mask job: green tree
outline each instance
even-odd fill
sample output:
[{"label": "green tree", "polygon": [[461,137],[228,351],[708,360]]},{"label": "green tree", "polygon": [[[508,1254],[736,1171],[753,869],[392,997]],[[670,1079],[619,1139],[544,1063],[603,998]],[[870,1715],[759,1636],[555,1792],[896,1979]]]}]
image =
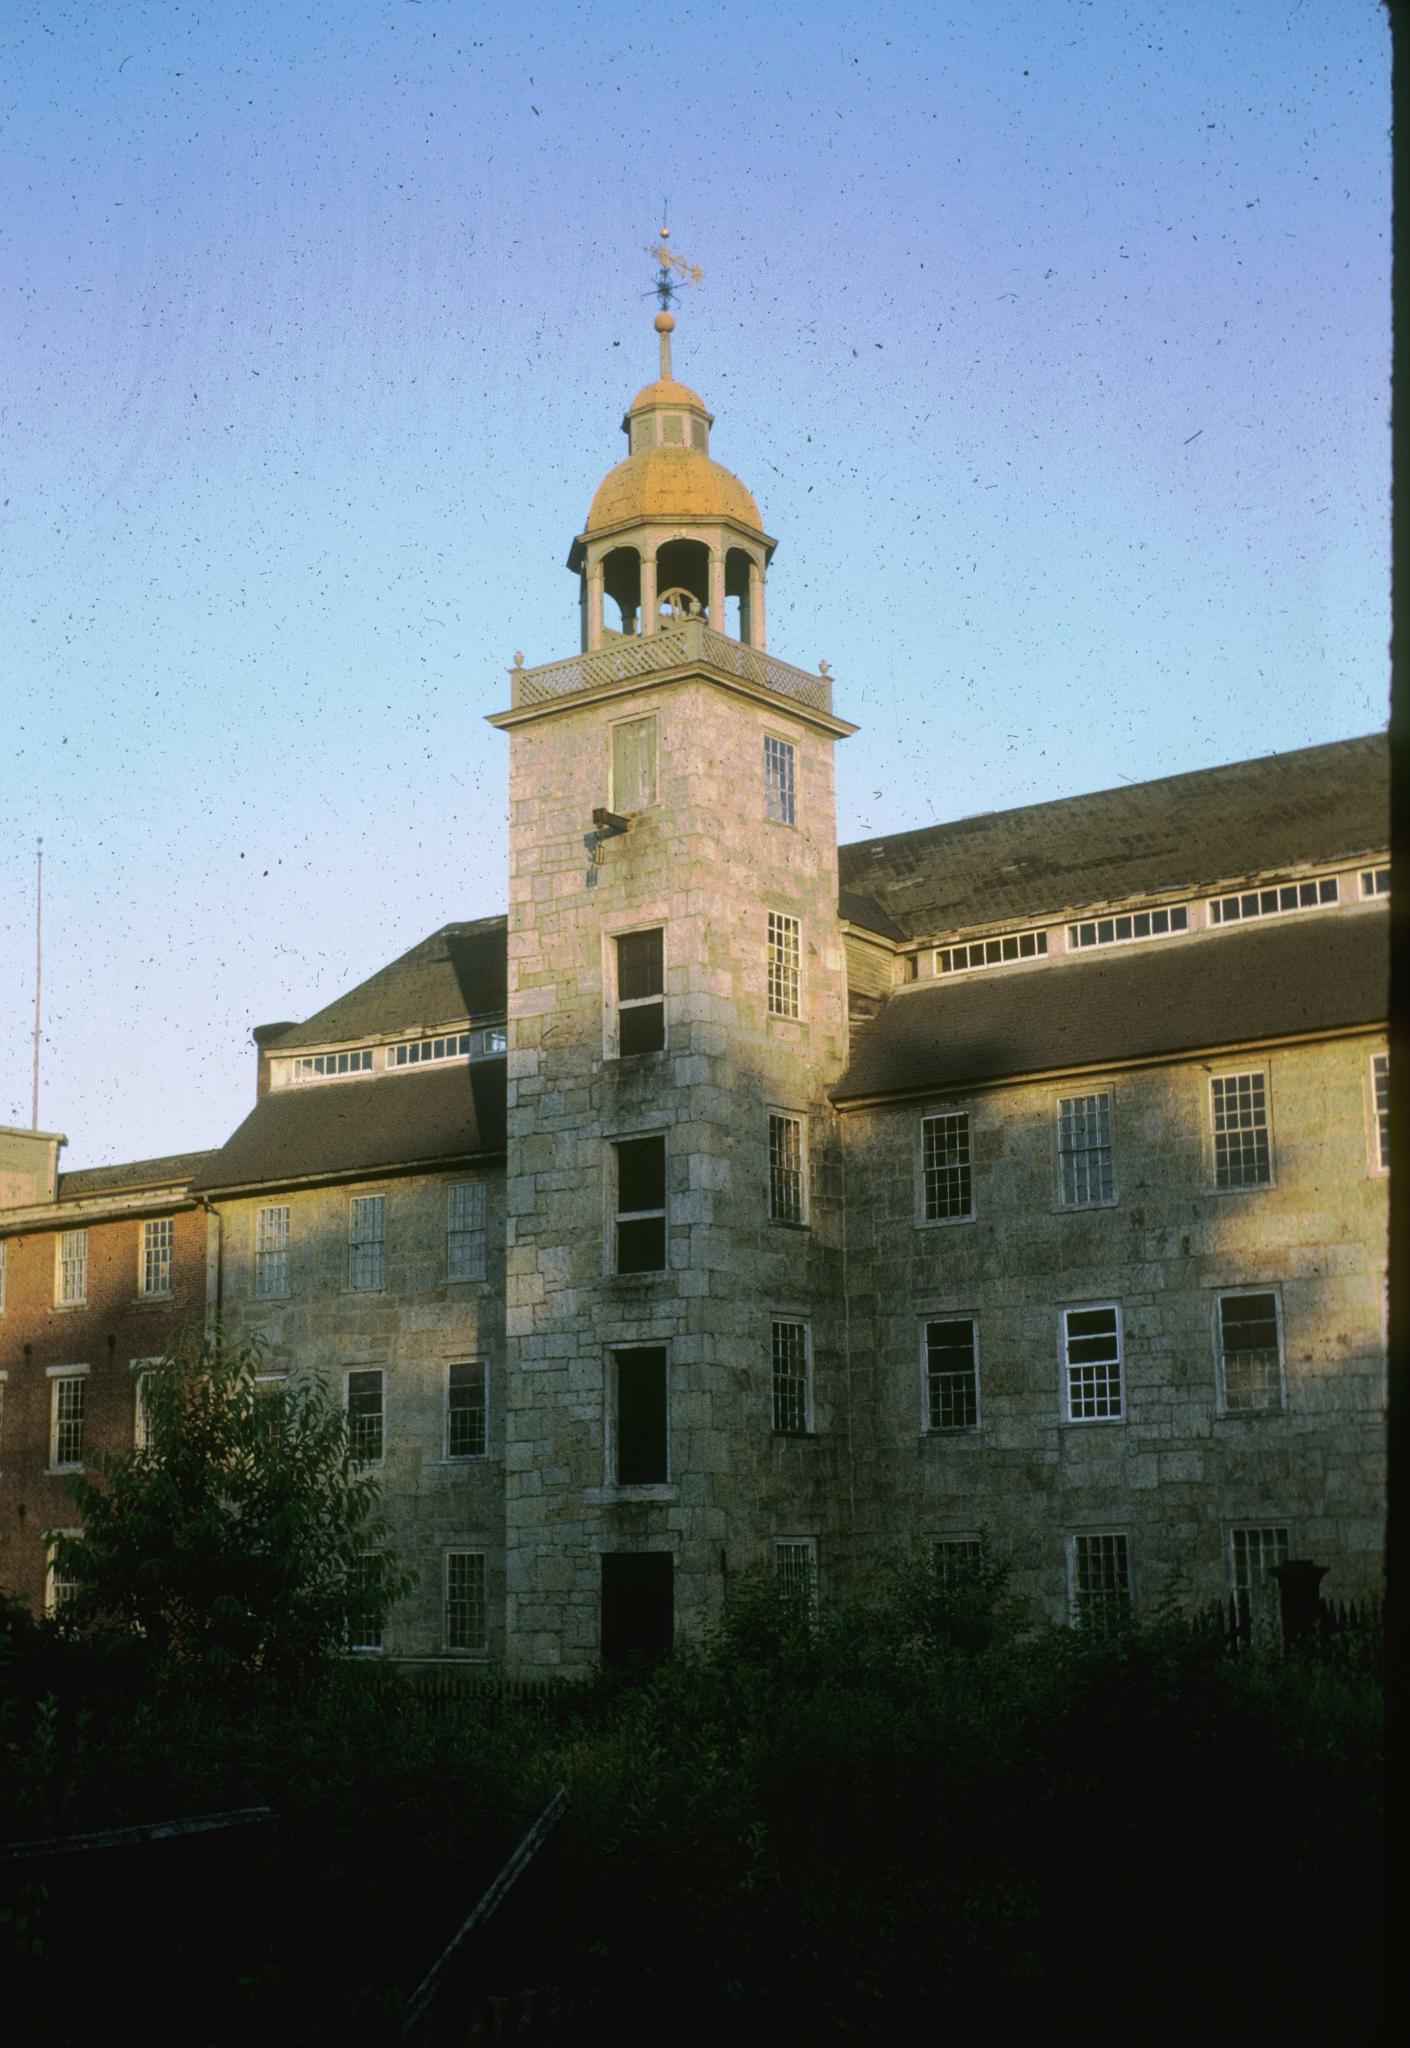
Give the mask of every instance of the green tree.
[{"label": "green tree", "polygon": [[348,1644],[375,1640],[389,1611],[410,1585],[387,1549],[380,1485],[350,1455],[346,1418],[320,1379],[260,1379],[264,1351],[257,1340],[237,1345],[194,1328],[178,1334],[141,1386],[145,1441],[129,1452],[100,1458],[96,1477],[79,1473],[69,1483],[84,1522],[82,1535],[58,1539],[60,1570],[71,1585],[60,1616],[65,1631],[135,1633],[156,1658],[199,1667],[206,1673],[302,1680]]}]

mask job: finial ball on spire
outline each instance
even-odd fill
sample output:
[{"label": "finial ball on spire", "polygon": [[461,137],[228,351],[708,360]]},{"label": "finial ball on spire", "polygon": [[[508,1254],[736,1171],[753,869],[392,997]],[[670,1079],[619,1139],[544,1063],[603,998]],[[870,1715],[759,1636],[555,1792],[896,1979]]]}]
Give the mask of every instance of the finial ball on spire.
[{"label": "finial ball on spire", "polygon": [[656,331],[660,334],[668,334],[674,331],[676,324],[674,316],[669,311],[661,311],[655,317],[654,324]]}]

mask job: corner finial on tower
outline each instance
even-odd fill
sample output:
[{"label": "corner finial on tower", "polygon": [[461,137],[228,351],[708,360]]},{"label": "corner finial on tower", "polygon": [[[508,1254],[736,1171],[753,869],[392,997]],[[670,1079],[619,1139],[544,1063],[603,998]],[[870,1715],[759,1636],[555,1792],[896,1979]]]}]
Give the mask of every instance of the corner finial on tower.
[{"label": "corner finial on tower", "polygon": [[670,309],[672,300],[680,289],[680,283],[699,283],[703,281],[703,272],[700,266],[689,263],[669,247],[670,229],[663,225],[657,244],[646,246],[646,252],[657,260],[658,270],[652,288],[659,301],[660,310],[653,321],[660,340],[660,376],[663,381],[672,379],[670,337],[675,327],[675,318]]}]

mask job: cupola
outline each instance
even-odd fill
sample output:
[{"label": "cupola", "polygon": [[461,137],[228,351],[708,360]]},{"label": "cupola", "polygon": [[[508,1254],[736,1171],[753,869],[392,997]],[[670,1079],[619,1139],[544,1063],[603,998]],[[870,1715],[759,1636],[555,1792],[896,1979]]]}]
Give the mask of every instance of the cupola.
[{"label": "cupola", "polygon": [[[654,319],[660,347],[660,375],[638,393],[621,422],[631,452],[604,478],[593,499],[584,530],[574,541],[567,566],[580,577],[583,651],[591,651],[615,639],[648,635],[681,616],[704,616],[712,628],[761,649],[765,646],[765,576],[776,543],[764,532],[759,508],[746,485],[709,455],[713,417],[698,394],[674,378],[670,357],[674,315],[664,308]],[[613,624],[604,615],[609,603],[616,616]]]}]

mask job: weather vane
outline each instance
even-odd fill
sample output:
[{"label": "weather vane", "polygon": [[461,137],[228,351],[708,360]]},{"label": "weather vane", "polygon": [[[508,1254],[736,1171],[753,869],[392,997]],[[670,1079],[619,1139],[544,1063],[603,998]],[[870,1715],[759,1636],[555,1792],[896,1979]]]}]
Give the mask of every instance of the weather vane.
[{"label": "weather vane", "polygon": [[645,246],[645,252],[656,260],[659,267],[651,289],[658,299],[660,308],[654,323],[660,339],[662,380],[671,379],[670,336],[676,323],[670,305],[683,284],[697,284],[703,282],[703,271],[700,266],[690,263],[669,246],[670,229],[663,225],[656,243]]}]

